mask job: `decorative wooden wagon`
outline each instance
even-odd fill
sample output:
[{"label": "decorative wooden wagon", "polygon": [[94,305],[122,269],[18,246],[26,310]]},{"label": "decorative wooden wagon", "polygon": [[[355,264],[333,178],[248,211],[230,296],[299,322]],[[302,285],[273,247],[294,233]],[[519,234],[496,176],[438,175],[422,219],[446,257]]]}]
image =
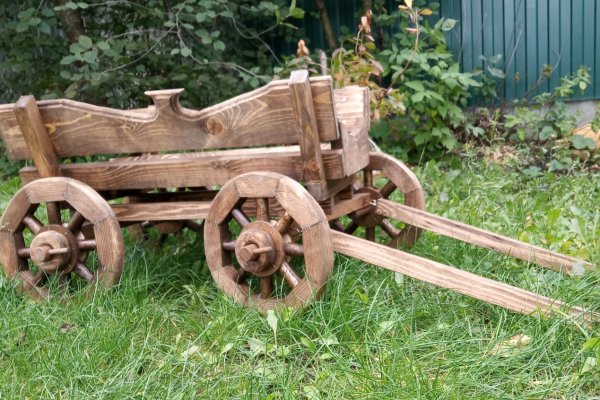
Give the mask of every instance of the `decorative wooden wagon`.
[{"label": "decorative wooden wagon", "polygon": [[[321,295],[333,267],[334,251],[521,313],[551,314],[558,309],[590,321],[596,316],[577,307],[567,307],[561,302],[398,250],[414,243],[423,228],[569,274],[580,274],[591,264],[425,212],[424,192],[415,176],[404,164],[387,155],[368,151],[369,101],[367,88],[351,87],[333,91],[330,77],[309,78],[306,71],[295,71],[289,80],[275,81],[259,89],[199,112],[180,107],[180,89],[147,92],[155,104],[143,110],[121,111],[68,100],[37,101],[31,96],[21,97],[16,104],[0,105],[0,128],[9,156],[15,160],[32,160],[34,165],[19,170],[24,185],[9,202],[0,224],[0,256],[5,275],[19,281],[19,289],[35,297],[46,297],[76,276],[89,284],[111,286],[119,281],[124,262],[124,244],[120,227],[147,222],[203,230],[207,263],[218,287],[241,304],[253,304],[264,310],[283,305],[298,307]],[[108,156],[107,161],[77,162],[83,156]],[[388,200],[393,193],[404,205]],[[88,261],[89,252],[96,252],[95,262]],[[351,235],[363,231],[365,239]]]}]

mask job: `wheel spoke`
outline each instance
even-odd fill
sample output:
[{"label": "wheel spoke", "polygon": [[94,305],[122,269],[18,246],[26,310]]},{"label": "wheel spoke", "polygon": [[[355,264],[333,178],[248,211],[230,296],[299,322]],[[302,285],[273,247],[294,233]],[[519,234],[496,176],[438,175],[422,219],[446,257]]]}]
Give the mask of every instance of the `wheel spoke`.
[{"label": "wheel spoke", "polygon": [[286,211],[279,221],[275,224],[275,228],[281,235],[285,234],[293,222],[294,221],[291,215],[287,212]]},{"label": "wheel spoke", "polygon": [[237,271],[237,274],[235,278],[235,282],[239,284],[244,282],[246,279],[247,275],[247,271],[246,271],[241,268]]},{"label": "wheel spoke", "polygon": [[351,234],[354,233],[359,226],[356,222],[352,221],[349,226],[345,228],[343,232],[347,234]]},{"label": "wheel spoke", "polygon": [[202,234],[204,230],[204,221],[203,221],[200,223],[190,220],[186,220],[185,222],[185,226],[191,230],[197,233]]},{"label": "wheel spoke", "polygon": [[95,250],[97,245],[96,240],[94,239],[87,239],[83,240],[79,240],[78,243],[78,249],[82,251],[88,251]]},{"label": "wheel spoke", "polygon": [[269,221],[269,217],[268,200],[265,198],[256,198],[256,220],[261,221]]},{"label": "wheel spoke", "polygon": [[27,247],[25,248],[19,248],[17,252],[17,253],[19,257],[24,259],[32,257],[31,256],[31,249]]},{"label": "wheel spoke", "polygon": [[296,287],[299,283],[300,279],[297,274],[293,271],[292,267],[285,261],[283,261],[283,262],[279,269],[280,274],[282,275],[286,282],[292,289]]},{"label": "wheel spoke", "polygon": [[57,202],[48,202],[46,204],[48,219],[49,224],[61,225],[61,219],[60,208]]},{"label": "wheel spoke", "polygon": [[284,250],[287,255],[300,256],[304,256],[304,246],[300,244],[290,243],[285,243],[284,246]]},{"label": "wheel spoke", "polygon": [[369,227],[365,228],[365,236],[368,241],[375,241],[375,227]]},{"label": "wheel spoke", "polygon": [[83,224],[85,220],[84,216],[78,211],[75,211],[72,215],[66,227],[66,228],[72,232],[74,232],[79,231]]},{"label": "wheel spoke", "polygon": [[243,227],[244,227],[249,224],[249,220],[248,218],[241,209],[235,208],[230,212],[235,220]]},{"label": "wheel spoke", "polygon": [[373,187],[373,172],[370,170],[364,170],[363,173],[363,177],[364,187]]},{"label": "wheel spoke", "polygon": [[380,225],[382,228],[391,239],[396,238],[400,233],[400,231],[395,227],[387,220],[385,220],[385,219],[381,221]]},{"label": "wheel spoke", "polygon": [[23,218],[23,222],[31,232],[35,234],[41,229],[43,225],[35,216],[31,215],[27,215]]},{"label": "wheel spoke", "polygon": [[380,191],[380,193],[382,197],[387,199],[389,196],[397,187],[393,182],[389,181],[387,181]]},{"label": "wheel spoke", "polygon": [[230,252],[235,251],[235,241],[231,241],[231,240],[229,241],[224,241],[221,246],[223,250],[228,251]]},{"label": "wheel spoke", "polygon": [[266,277],[262,277],[260,280],[260,293],[259,297],[262,299],[266,299],[270,297],[273,291],[273,283],[272,276],[268,276]]},{"label": "wheel spoke", "polygon": [[93,282],[94,280],[94,274],[90,269],[89,271],[88,267],[81,263],[77,263],[74,268],[73,271],[79,276],[85,280],[89,283]]}]

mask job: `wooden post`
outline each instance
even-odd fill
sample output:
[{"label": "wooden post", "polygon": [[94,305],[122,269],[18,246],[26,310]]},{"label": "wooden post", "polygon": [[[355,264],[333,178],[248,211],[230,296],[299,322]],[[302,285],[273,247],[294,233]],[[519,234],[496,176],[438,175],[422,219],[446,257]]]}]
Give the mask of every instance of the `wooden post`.
[{"label": "wooden post", "polygon": [[60,176],[60,163],[49,137],[35,99],[32,95],[20,97],[14,108],[15,115],[35,165],[41,177]]},{"label": "wooden post", "polygon": [[295,120],[297,121],[299,132],[299,142],[301,154],[304,164],[304,169],[307,181],[307,189],[318,201],[323,200],[322,196],[326,188],[325,174],[321,152],[319,135],[308,73],[306,70],[298,70],[292,72],[289,83],[289,88],[291,93]]}]

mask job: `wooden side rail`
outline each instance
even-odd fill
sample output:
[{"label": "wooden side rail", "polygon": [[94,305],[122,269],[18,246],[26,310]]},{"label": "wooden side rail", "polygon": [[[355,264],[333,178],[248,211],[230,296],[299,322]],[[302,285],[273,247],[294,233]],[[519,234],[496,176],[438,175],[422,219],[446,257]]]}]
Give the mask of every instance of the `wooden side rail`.
[{"label": "wooden side rail", "polygon": [[[288,80],[279,80],[270,83],[263,87],[200,111],[189,110],[180,106],[179,97],[183,89],[152,91],[145,93],[152,98],[154,106],[144,110],[122,111],[69,100],[49,100],[37,102],[41,116],[57,157],[85,156],[99,154],[125,154],[162,151],[194,150],[212,148],[233,148],[293,144],[299,143],[297,122]],[[330,142],[339,138],[338,126],[335,116],[331,77],[310,78],[310,95],[312,99],[316,124],[320,142]],[[34,158],[21,132],[12,104],[0,105],[0,133],[5,143],[9,157],[14,160]]]}]

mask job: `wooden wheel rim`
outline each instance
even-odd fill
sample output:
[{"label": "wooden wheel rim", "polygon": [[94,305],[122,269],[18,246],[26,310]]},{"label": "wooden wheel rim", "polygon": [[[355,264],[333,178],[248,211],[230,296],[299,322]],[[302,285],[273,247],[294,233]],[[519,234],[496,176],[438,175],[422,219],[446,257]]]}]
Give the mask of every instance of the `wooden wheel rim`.
[{"label": "wooden wheel rim", "polygon": [[27,266],[28,262],[19,256],[17,252],[22,243],[22,232],[25,227],[23,221],[40,203],[50,203],[65,202],[82,215],[85,220],[92,224],[96,241],[96,249],[99,265],[93,280],[108,288],[119,281],[124,261],[124,245],[118,221],[109,204],[96,192],[90,187],[74,179],[61,177],[54,177],[40,179],[29,183],[19,190],[13,197],[7,206],[0,222],[0,259],[5,275],[12,279],[21,279],[25,284],[22,289],[34,298],[47,298],[49,294],[47,288],[28,285],[32,275]]},{"label": "wooden wheel rim", "polygon": [[[368,171],[382,171],[387,180],[394,184],[396,190],[400,190],[404,196],[404,205],[425,211],[425,199],[423,190],[418,179],[410,169],[402,162],[387,154],[371,152],[369,156],[369,165],[363,170]],[[410,247],[415,243],[423,230],[407,224],[389,244],[391,247],[396,247],[400,244],[405,247]],[[384,218],[376,215],[374,219],[378,221],[375,225],[379,225]],[[373,188],[364,188],[361,190],[373,190]],[[374,197],[381,197],[379,194]],[[374,225],[369,227],[374,229]],[[359,222],[358,226],[362,226]]]},{"label": "wooden wheel rim", "polygon": [[[207,262],[211,273],[218,287],[242,305],[254,304],[263,311],[281,306],[300,307],[322,294],[324,286],[333,268],[333,248],[326,217],[319,205],[299,183],[283,175],[269,172],[247,173],[234,178],[224,185],[213,201],[205,223],[205,250]],[[222,248],[222,243],[229,239],[229,229],[227,225],[232,210],[247,198],[275,198],[283,208],[301,228],[304,248],[305,275],[295,287],[285,297],[262,299],[251,294],[249,286],[244,283],[237,283],[237,270],[231,265],[225,265],[227,261]]]}]

